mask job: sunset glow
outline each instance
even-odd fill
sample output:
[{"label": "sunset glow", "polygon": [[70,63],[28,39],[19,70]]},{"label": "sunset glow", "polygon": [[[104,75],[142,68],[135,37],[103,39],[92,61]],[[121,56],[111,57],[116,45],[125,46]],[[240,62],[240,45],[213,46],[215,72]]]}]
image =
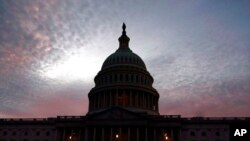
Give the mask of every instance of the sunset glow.
[{"label": "sunset glow", "polygon": [[94,78],[101,69],[104,60],[118,49],[119,44],[118,39],[122,33],[122,22],[126,23],[126,32],[130,39],[129,46],[132,51],[141,57],[154,80],[153,86],[159,93],[159,111],[162,115],[169,114],[188,116],[250,116],[250,25],[250,13],[249,9],[250,1],[245,0],[239,1],[194,0],[182,1],[163,0],[155,1],[138,1],[130,0],[124,1],[120,0],[100,2],[85,0],[43,0],[39,1],[27,0],[1,0],[0,6],[0,117],[43,117],[63,115],[85,115],[88,108],[88,93],[94,85]]},{"label": "sunset glow", "polygon": [[64,82],[77,80],[86,81],[86,82],[91,81],[96,74],[99,70],[97,69],[99,69],[96,65],[97,62],[99,61],[97,57],[93,56],[91,53],[82,51],[82,52],[79,53],[75,55],[69,56],[64,58],[58,62],[53,64],[48,68],[47,67],[43,75],[46,77],[47,77],[54,80],[64,81]]}]

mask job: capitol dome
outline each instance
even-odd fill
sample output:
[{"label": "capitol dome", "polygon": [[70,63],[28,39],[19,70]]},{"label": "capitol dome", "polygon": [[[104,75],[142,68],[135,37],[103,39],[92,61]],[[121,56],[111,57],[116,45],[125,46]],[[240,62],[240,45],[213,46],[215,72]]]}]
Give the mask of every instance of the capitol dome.
[{"label": "capitol dome", "polygon": [[104,62],[102,68],[102,70],[107,68],[112,67],[116,65],[129,65],[141,68],[141,69],[145,69],[146,71],[146,67],[142,59],[136,54],[132,52],[129,48],[125,49],[123,49],[119,48],[116,52],[110,55]]},{"label": "capitol dome", "polygon": [[122,36],[118,39],[120,43],[120,45],[118,49],[117,49],[115,53],[111,54],[104,62],[102,68],[102,70],[113,66],[120,65],[130,65],[138,67],[144,69],[146,69],[146,67],[143,61],[137,54],[133,53],[131,49],[129,48],[128,44],[130,39],[129,38],[126,34],[125,28],[126,28],[125,24],[123,24],[123,31]]},{"label": "capitol dome", "polygon": [[91,89],[88,95],[89,99],[89,110],[88,114],[99,112],[113,107],[117,107],[126,109],[134,112],[150,114],[155,115],[159,115],[158,106],[159,93],[152,87],[153,82],[153,78],[147,70],[145,64],[142,59],[129,48],[129,38],[126,34],[126,27],[123,23],[123,31],[121,36],[119,39],[119,48],[105,60],[100,71],[99,71],[94,80],[95,82],[95,87]]}]

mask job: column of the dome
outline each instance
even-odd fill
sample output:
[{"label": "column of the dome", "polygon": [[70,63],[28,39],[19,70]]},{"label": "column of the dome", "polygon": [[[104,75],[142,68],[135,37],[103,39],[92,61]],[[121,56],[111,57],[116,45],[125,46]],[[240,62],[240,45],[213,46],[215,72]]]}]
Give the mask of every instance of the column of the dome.
[{"label": "column of the dome", "polygon": [[138,108],[142,107],[141,106],[141,94],[139,90],[138,92]]},{"label": "column of the dome", "polygon": [[91,108],[91,100],[89,96],[89,105],[88,109],[90,112]]},{"label": "column of the dome", "polygon": [[143,91],[142,93],[142,108],[146,109],[145,108],[145,95]]},{"label": "column of the dome", "polygon": [[159,107],[158,102],[159,102],[159,98],[157,98],[157,102],[156,103],[157,107],[157,111],[159,111]]},{"label": "column of the dome", "polygon": [[107,100],[106,107],[109,107],[110,105],[110,99],[109,90],[106,91],[106,96]]},{"label": "column of the dome", "polygon": [[126,89],[123,89],[123,96],[124,98],[123,102],[124,100],[123,105],[127,107],[128,106],[128,102],[127,91]]},{"label": "column of the dome", "polygon": [[94,100],[92,95],[91,97],[91,108],[93,111],[94,107]]},{"label": "column of the dome", "polygon": [[137,98],[136,94],[136,90],[134,90],[133,99],[134,103],[133,106],[136,107],[137,107],[137,101],[136,103]]},{"label": "column of the dome", "polygon": [[102,106],[101,102],[102,104],[101,98],[102,100],[102,92],[99,92],[98,95],[98,107],[99,109],[103,107],[100,106]]},{"label": "column of the dome", "polygon": [[144,108],[148,109],[147,106],[147,94],[148,93],[144,92]]},{"label": "column of the dome", "polygon": [[100,93],[97,93],[97,108],[100,108]]},{"label": "column of the dome", "polygon": [[101,92],[100,103],[100,107],[103,108],[104,106],[105,100],[104,96],[104,92],[105,91]]},{"label": "column of the dome", "polygon": [[110,91],[111,101],[111,105],[114,106],[115,105],[114,96],[115,98],[114,90],[112,90]]},{"label": "column of the dome", "polygon": [[145,103],[144,92],[142,92],[142,99],[143,103],[142,101],[142,107],[145,108]]},{"label": "column of the dome", "polygon": [[139,107],[144,108],[143,101],[144,103],[143,98],[143,93],[144,92],[140,91],[140,96],[141,106]]},{"label": "column of the dome", "polygon": [[150,95],[150,108],[152,111],[153,103],[153,97],[154,96]]},{"label": "column of the dome", "polygon": [[147,92],[147,107],[149,110],[150,107],[149,102],[150,98],[149,100],[149,94]]},{"label": "column of the dome", "polygon": [[142,107],[145,108],[146,108],[145,105],[145,95],[143,91],[142,93],[142,99],[143,103],[142,101]]},{"label": "column of the dome", "polygon": [[109,97],[109,106],[112,106],[112,90],[109,90],[109,95],[108,93]]},{"label": "column of the dome", "polygon": [[98,109],[98,97],[96,93],[95,98],[95,108]]},{"label": "column of the dome", "polygon": [[94,111],[95,107],[95,98],[96,97],[92,96],[92,108]]},{"label": "column of the dome", "polygon": [[91,106],[92,104],[91,108],[93,111],[94,107],[94,96],[92,94],[91,99],[91,104],[92,102]]},{"label": "column of the dome", "polygon": [[139,104],[139,108],[142,108],[142,94],[140,90],[139,93],[137,94],[139,94],[138,98]]},{"label": "column of the dome", "polygon": [[97,107],[97,98],[95,94],[94,96],[94,109],[98,108]]},{"label": "column of the dome", "polygon": [[153,102],[153,107],[154,107],[153,109],[155,112],[156,108],[156,99],[154,95]]},{"label": "column of the dome", "polygon": [[107,107],[111,106],[111,104],[110,99],[111,101],[110,94],[110,90],[107,90],[106,96],[107,98]]},{"label": "column of the dome", "polygon": [[152,100],[152,109],[155,110],[155,99],[153,95]]},{"label": "column of the dome", "polygon": [[153,96],[153,110],[155,111],[156,108],[155,103],[155,96]]},{"label": "column of the dome", "polygon": [[101,107],[105,108],[106,106],[106,100],[107,102],[106,97],[106,90],[104,90],[103,93],[103,106]]},{"label": "column of the dome", "polygon": [[105,91],[101,92],[100,101],[100,107],[103,108],[104,106],[105,99],[104,98],[104,92]]},{"label": "column of the dome", "polygon": [[108,93],[107,93],[109,100],[108,106],[111,106],[111,90],[108,90]]},{"label": "column of the dome", "polygon": [[135,107],[138,107],[138,94],[136,90],[135,93]]},{"label": "column of the dome", "polygon": [[131,108],[133,105],[133,99],[132,94],[132,90],[129,90],[129,92],[130,104],[129,104]]},{"label": "column of the dome", "polygon": [[92,108],[94,111],[95,107],[95,99],[93,94],[92,96]]},{"label": "column of the dome", "polygon": [[119,105],[118,104],[118,89],[116,89],[115,94],[115,98],[114,96],[115,100],[114,98],[115,102],[115,106]]},{"label": "column of the dome", "polygon": [[91,96],[93,97],[93,109],[97,108],[96,107],[95,101],[96,103],[95,99],[95,95]]},{"label": "column of the dome", "polygon": [[155,103],[156,107],[156,111],[158,111],[158,98],[156,96],[156,102]]},{"label": "column of the dome", "polygon": [[121,91],[121,99],[122,97],[121,105],[124,106],[125,106],[125,93],[123,88]]},{"label": "column of the dome", "polygon": [[104,108],[105,106],[106,101],[105,96],[105,90],[101,92],[103,93],[100,95],[102,95],[101,98],[101,108]]},{"label": "column of the dome", "polygon": [[138,92],[138,108],[142,107],[141,106],[141,94],[139,90]]},{"label": "column of the dome", "polygon": [[129,92],[129,107],[132,107],[132,93],[130,89]]},{"label": "column of the dome", "polygon": [[129,95],[128,90],[124,90],[125,92],[125,106],[128,107],[129,105]]},{"label": "column of the dome", "polygon": [[149,108],[149,93],[145,93],[147,94],[147,105],[146,106],[148,110]]},{"label": "column of the dome", "polygon": [[105,103],[104,108],[108,107],[108,95],[107,94],[108,90],[105,90]]},{"label": "column of the dome", "polygon": [[156,96],[156,104],[155,102],[156,107],[156,111],[158,111],[158,98]]},{"label": "column of the dome", "polygon": [[138,104],[139,106],[137,107],[142,108],[142,95],[140,90],[138,93]]},{"label": "column of the dome", "polygon": [[103,102],[103,106],[101,107],[105,108],[106,106],[106,89],[103,93],[103,100],[104,98]]}]

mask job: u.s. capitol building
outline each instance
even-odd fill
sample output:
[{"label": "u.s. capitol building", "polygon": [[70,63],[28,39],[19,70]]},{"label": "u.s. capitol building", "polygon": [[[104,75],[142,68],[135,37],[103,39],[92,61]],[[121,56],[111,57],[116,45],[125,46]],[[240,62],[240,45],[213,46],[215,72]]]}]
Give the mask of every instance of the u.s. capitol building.
[{"label": "u.s. capitol building", "polygon": [[245,127],[250,127],[250,118],[216,118],[200,117],[186,118],[179,115],[160,115],[158,103],[160,97],[156,89],[152,88],[153,78],[147,70],[143,60],[129,48],[129,38],[126,34],[126,27],[123,23],[123,31],[119,41],[119,48],[105,60],[101,69],[94,79],[95,87],[91,89],[88,95],[89,101],[89,106],[88,113],[84,116],[60,116],[51,118],[37,119],[9,119],[11,118],[0,119],[0,141],[230,141],[233,133],[238,126]]}]

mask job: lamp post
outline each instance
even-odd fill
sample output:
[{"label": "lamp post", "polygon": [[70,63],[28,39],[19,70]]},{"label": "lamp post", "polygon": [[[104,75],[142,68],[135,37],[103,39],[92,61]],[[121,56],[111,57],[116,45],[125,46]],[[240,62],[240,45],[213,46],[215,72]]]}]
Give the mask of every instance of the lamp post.
[{"label": "lamp post", "polygon": [[168,141],[169,137],[168,137],[167,133],[164,133],[164,139],[167,141]]}]

